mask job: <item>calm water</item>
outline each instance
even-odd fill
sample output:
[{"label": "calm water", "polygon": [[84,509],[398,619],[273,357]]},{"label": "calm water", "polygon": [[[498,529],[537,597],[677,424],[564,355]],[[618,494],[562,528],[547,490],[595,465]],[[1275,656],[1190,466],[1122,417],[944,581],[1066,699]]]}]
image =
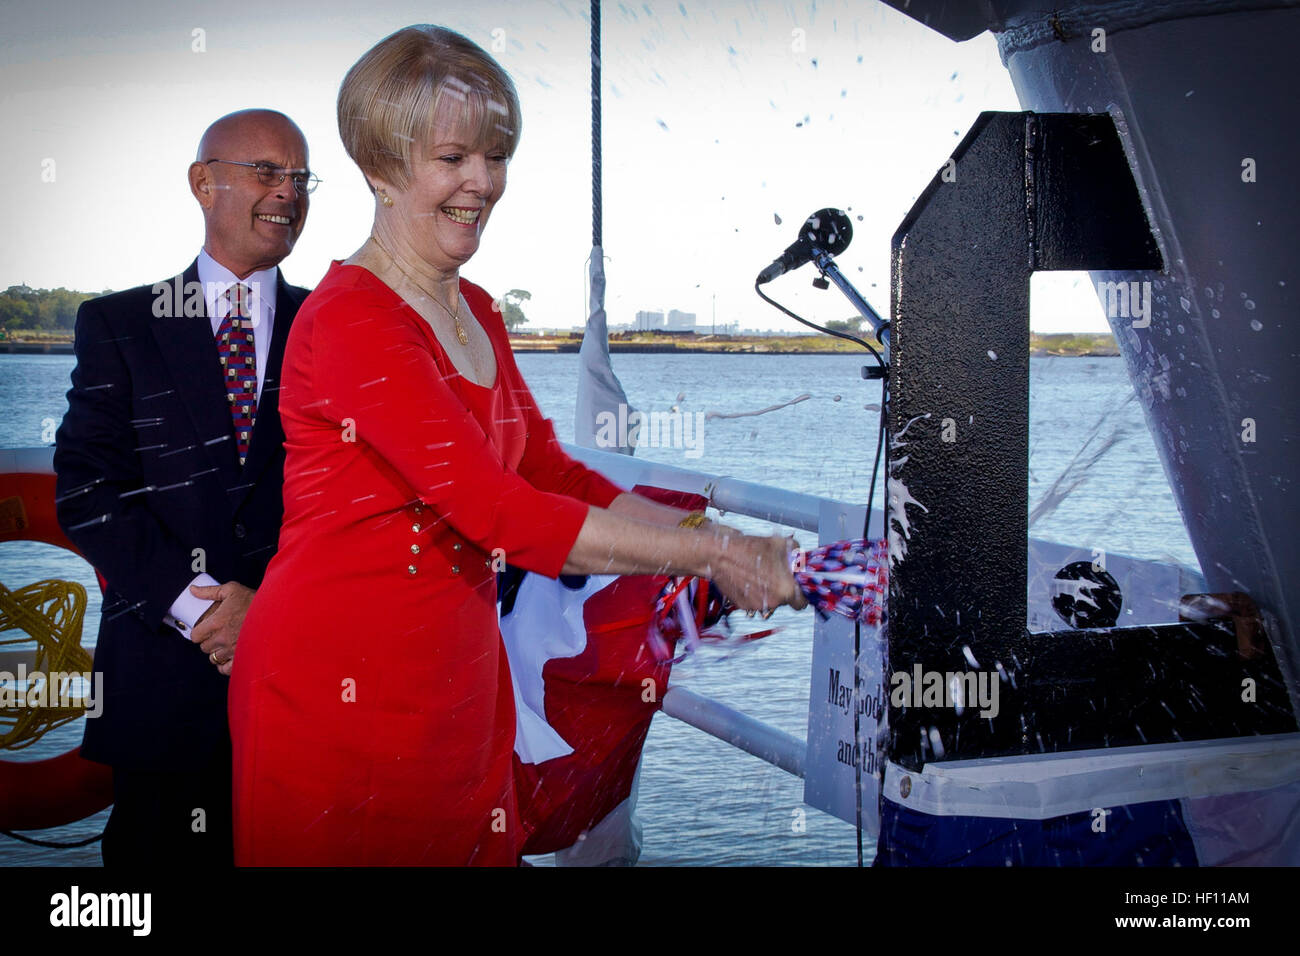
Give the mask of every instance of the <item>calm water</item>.
[{"label": "calm water", "polygon": [[[863,407],[879,402],[879,386],[860,379],[861,360],[851,356],[712,356],[616,355],[615,366],[633,405],[645,411],[736,412],[756,410],[808,395],[806,401],[757,417],[708,420],[698,458],[688,458],[684,449],[646,448],[637,453],[647,458],[820,495],[862,502],[869,487],[877,413]],[[1106,452],[1083,471],[1073,492],[1031,529],[1035,537],[1191,565],[1196,562],[1120,359],[1045,359],[1031,360],[1031,509],[1091,439],[1090,449],[1109,442]],[[802,782],[669,717],[657,716],[647,743],[640,790],[640,816],[644,831],[643,864],[853,864],[857,858],[854,827],[808,808],[806,833],[791,833],[791,810],[802,805]],[[690,663],[675,670],[674,682],[713,697],[801,738],[805,738],[812,629],[811,616],[786,610],[772,619],[785,630],[727,660]],[[0,447],[37,446],[65,411],[71,357],[0,355]],[[577,355],[519,355],[519,365],[563,441],[572,439]],[[0,544],[0,579],[11,587],[54,576],[79,580],[93,596],[98,590],[88,566],[56,549],[28,543]],[[0,863],[97,864],[98,846],[68,851],[33,848],[0,837]],[[40,748],[4,759],[32,759],[59,753],[78,742],[81,728],[74,725],[47,737]],[[72,842],[101,831],[106,813],[42,837]],[[90,645],[99,625],[94,598],[84,628]],[[759,522],[729,517],[735,525],[759,531]]]}]

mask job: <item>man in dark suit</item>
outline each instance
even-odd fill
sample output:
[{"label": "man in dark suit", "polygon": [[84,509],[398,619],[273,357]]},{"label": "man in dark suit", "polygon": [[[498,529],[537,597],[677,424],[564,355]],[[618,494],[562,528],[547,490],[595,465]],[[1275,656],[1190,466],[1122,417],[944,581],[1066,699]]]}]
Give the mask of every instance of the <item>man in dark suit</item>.
[{"label": "man in dark suit", "polygon": [[231,752],[226,710],[228,677],[242,619],[276,549],[282,512],[283,434],[277,409],[280,369],[289,327],[308,290],[288,285],[277,269],[302,232],[315,179],[307,170],[308,149],[300,129],[282,113],[248,109],[222,118],[206,130],[189,173],[189,185],[203,212],[206,234],[200,255],[179,277],[87,301],[78,312],[69,410],[57,434],[55,458],[59,523],[107,582],[94,668],[103,675],[102,715],[86,724],[82,755],[113,766],[115,802],[101,851],[106,864],[230,865],[233,861],[231,818]]}]

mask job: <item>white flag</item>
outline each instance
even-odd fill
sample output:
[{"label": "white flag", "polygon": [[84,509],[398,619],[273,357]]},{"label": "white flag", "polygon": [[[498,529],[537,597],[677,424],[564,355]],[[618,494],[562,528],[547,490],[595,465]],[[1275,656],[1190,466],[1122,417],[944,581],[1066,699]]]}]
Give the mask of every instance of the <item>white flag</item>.
[{"label": "white flag", "polygon": [[[603,267],[603,249],[597,245],[592,251],[589,274],[590,278],[589,314],[579,355],[580,365],[575,418],[575,441],[579,446],[619,452],[630,455],[635,451],[636,429],[610,428],[610,423],[636,421],[622,385],[612,369],[608,345],[606,312],[604,308],[605,282]],[[626,411],[620,416],[620,406],[626,407]],[[604,432],[599,441],[598,432]]]}]

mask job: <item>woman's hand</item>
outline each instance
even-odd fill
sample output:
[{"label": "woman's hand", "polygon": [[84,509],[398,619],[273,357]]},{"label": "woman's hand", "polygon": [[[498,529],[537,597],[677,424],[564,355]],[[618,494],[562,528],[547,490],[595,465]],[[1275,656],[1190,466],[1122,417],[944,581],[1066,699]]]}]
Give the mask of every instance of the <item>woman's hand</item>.
[{"label": "woman's hand", "polygon": [[717,556],[708,570],[708,576],[731,602],[743,610],[769,612],[785,603],[798,610],[806,606],[806,602],[794,578],[790,565],[790,553],[797,545],[792,539],[779,536],[764,537],[740,534],[729,529],[721,528],[714,532]]}]

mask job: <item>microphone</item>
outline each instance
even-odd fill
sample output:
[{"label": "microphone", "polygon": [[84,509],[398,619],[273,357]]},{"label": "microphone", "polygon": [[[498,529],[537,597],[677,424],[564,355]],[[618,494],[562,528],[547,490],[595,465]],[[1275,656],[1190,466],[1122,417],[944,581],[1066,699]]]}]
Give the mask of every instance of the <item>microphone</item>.
[{"label": "microphone", "polygon": [[846,250],[852,238],[852,227],[849,217],[841,210],[826,207],[810,215],[801,228],[799,238],[786,249],[779,258],[775,260],[758,275],[757,284],[764,284],[787,272],[795,269],[812,260],[816,249],[836,256]]}]

